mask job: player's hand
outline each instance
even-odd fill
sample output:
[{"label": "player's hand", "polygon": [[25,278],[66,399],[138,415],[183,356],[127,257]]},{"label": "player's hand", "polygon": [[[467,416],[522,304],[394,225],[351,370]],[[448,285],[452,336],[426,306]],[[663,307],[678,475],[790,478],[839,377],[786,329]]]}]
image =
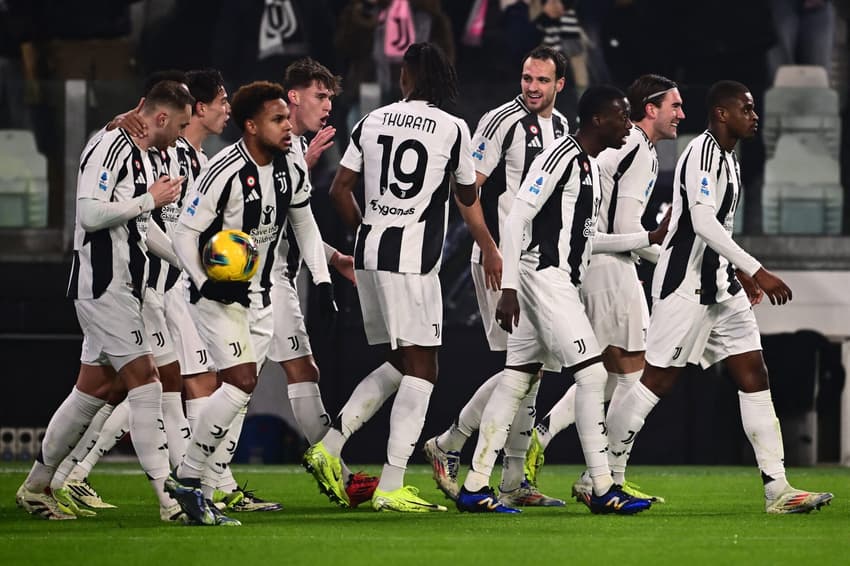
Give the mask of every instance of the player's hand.
[{"label": "player's hand", "polygon": [[147,136],[147,125],[142,118],[141,113],[145,98],[142,96],[136,108],[127,112],[118,115],[107,125],[106,129],[111,130],[120,127],[127,131],[132,137],[139,138],[143,138]]},{"label": "player's hand", "polygon": [[200,292],[203,297],[225,304],[239,303],[247,308],[250,306],[249,292],[250,282],[230,281],[215,281],[209,278],[201,287]]},{"label": "player's hand", "polygon": [[742,271],[740,270],[736,270],[736,275],[746,293],[751,305],[756,305],[761,303],[764,296],[764,292],[754,280],[754,279]]},{"label": "player's hand", "polygon": [[672,211],[672,206],[669,206],[663,218],[656,229],[650,232],[649,233],[649,240],[650,244],[661,244],[666,236],[667,235]]},{"label": "player's hand", "polygon": [[493,248],[490,252],[482,252],[482,262],[485,273],[485,280],[486,288],[490,290],[497,291],[501,289],[501,281],[503,266],[503,259],[501,254],[497,248]]},{"label": "player's hand", "polygon": [[354,269],[354,260],[353,256],[343,254],[337,251],[333,255],[329,264],[333,267],[343,276],[355,286],[356,286],[356,279]]},{"label": "player's hand", "polygon": [[334,299],[333,285],[329,282],[318,283],[316,287],[318,298],[318,305],[320,317],[325,331],[330,331],[335,323],[338,313],[338,309]]},{"label": "player's hand", "polygon": [[495,318],[500,327],[504,329],[507,333],[512,333],[512,328],[518,324],[520,315],[520,309],[517,297],[517,291],[513,289],[503,289],[502,294],[497,304]]},{"label": "player's hand", "polygon": [[792,292],[782,279],[781,279],[762,267],[754,274],[753,278],[755,282],[763,291],[769,297],[771,304],[783,305],[792,299]]},{"label": "player's hand", "polygon": [[182,183],[185,178],[184,176],[180,176],[173,178],[166,176],[162,176],[149,187],[148,191],[153,196],[156,209],[176,201],[179,197]]},{"label": "player's hand", "polygon": [[337,130],[331,126],[327,126],[318,131],[310,143],[305,154],[305,160],[309,169],[312,169],[317,163],[323,152],[334,144],[334,137]]}]

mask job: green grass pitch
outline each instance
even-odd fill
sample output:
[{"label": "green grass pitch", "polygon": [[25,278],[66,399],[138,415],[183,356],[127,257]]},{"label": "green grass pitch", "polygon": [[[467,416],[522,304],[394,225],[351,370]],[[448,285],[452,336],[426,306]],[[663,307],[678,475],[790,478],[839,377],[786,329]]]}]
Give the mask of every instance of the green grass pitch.
[{"label": "green grass pitch", "polygon": [[[297,466],[235,467],[235,476],[264,498],[281,501],[286,509],[275,513],[233,514],[244,523],[238,528],[188,527],[160,523],[153,494],[136,464],[101,464],[90,479],[103,497],[120,508],[100,511],[96,518],[52,522],[35,519],[14,506],[14,494],[23,479],[27,466],[0,463],[0,565],[142,565],[146,566],[197,565],[382,565],[399,564],[460,565],[647,564],[726,565],[794,564],[817,565],[850,563],[850,469],[825,467],[788,470],[792,484],[803,489],[834,492],[833,504],[808,515],[766,516],[759,476],[755,469],[732,467],[633,467],[629,478],[650,492],[666,496],[667,502],[637,516],[592,516],[585,507],[570,500],[565,508],[527,509],[520,515],[461,515],[451,506],[448,513],[420,515],[376,513],[366,504],[354,510],[337,509],[318,493],[312,478]],[[541,486],[545,493],[567,499],[571,484],[580,472],[579,466],[548,466],[542,471]],[[411,466],[406,481],[419,487],[424,498],[444,502],[425,466]],[[378,473],[379,466],[367,466],[367,471]]]}]

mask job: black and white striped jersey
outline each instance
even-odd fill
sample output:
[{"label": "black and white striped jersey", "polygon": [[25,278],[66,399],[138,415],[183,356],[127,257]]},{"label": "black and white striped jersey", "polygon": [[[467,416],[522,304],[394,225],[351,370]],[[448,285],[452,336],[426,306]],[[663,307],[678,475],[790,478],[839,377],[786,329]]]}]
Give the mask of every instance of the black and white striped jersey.
[{"label": "black and white striped jersey", "polygon": [[[640,213],[642,214],[653,190],[658,176],[658,161],[655,147],[641,128],[634,124],[623,147],[618,149],[610,148],[603,150],[597,157],[599,169],[602,202],[597,226],[597,230],[603,233],[614,233],[618,211],[617,203],[619,198],[624,197],[632,198],[641,203]],[[636,223],[640,224],[640,216]]]},{"label": "black and white striped jersey", "polygon": [[725,301],[742,290],[729,261],[707,246],[704,240],[695,234],[691,217],[691,207],[700,202],[715,209],[717,219],[731,237],[735,212],[740,196],[740,169],[735,153],[724,151],[709,131],[693,139],[679,158],[675,172],[672,214],[668,233],[662,245],[662,252],[655,270],[652,292],[654,297],[661,298],[676,293],[692,301],[707,305]]},{"label": "black and white striped jersey", "polygon": [[[73,261],[67,296],[73,299],[91,299],[100,297],[110,286],[126,285],[136,297],[142,298],[147,271],[145,235],[150,212],[145,212],[123,224],[91,232],[84,231],[77,209],[74,237]],[[77,183],[77,199],[94,199],[105,202],[123,202],[145,194],[155,178],[147,153],[139,148],[122,128],[107,132],[103,129],[87,145],[81,157]]]},{"label": "black and white striped jersey", "polygon": [[464,121],[424,101],[415,100],[397,102],[370,112],[354,127],[349,144],[340,165],[362,174],[365,190],[365,209],[362,223],[357,232],[354,254],[355,268],[404,273],[429,273],[439,268],[447,224],[450,179],[453,175],[458,183],[468,185],[476,183],[468,128]]},{"label": "black and white striped jersey", "polygon": [[[162,293],[170,289],[179,278],[181,271],[156,255],[148,251],[148,274],[147,285]],[[155,178],[165,175],[176,178],[180,173],[180,168],[174,146],[165,151],[154,148],[147,150]],[[166,235],[171,236],[180,213],[180,209],[175,201],[156,209],[151,212],[150,220],[156,223]]]},{"label": "black and white striped jersey", "polygon": [[[524,102],[522,96],[518,96],[512,100],[484,114],[480,120],[472,139],[472,153],[476,171],[488,178],[481,188],[481,204],[488,230],[498,246],[503,223],[513,203],[514,197],[534,158],[555,139],[569,133],[568,120],[556,109],[548,120],[530,111]],[[481,252],[477,243],[473,243],[471,258],[476,264],[481,262]]]},{"label": "black and white striped jersey", "polygon": [[574,285],[579,286],[589,263],[601,199],[600,195],[598,165],[582,148],[571,134],[557,140],[548,148],[536,157],[520,187],[516,198],[529,203],[536,211],[529,233],[523,234],[523,256],[532,255],[539,270],[552,267],[566,271]]},{"label": "black and white striped jersey", "polygon": [[[308,206],[311,187],[304,168],[288,156],[279,153],[267,166],[258,166],[250,156],[242,140],[223,149],[213,157],[190,188],[178,222],[200,233],[199,255],[211,237],[221,230],[236,229],[251,235],[259,251],[259,268],[251,283],[251,293],[259,293],[264,306],[270,304],[269,293],[272,283],[272,273],[278,261],[277,246],[289,208]],[[199,296],[193,280],[190,296],[194,302]]]},{"label": "black and white striped jersey", "polygon": [[[283,234],[280,240],[280,253],[285,259],[280,265],[278,269],[278,274],[281,280],[286,279],[292,279],[296,277],[300,269],[302,262],[302,254],[293,230],[290,223],[286,221]],[[308,147],[308,143],[305,136],[297,135],[293,133],[291,136],[291,147],[289,156],[303,167],[304,170],[309,172],[305,159],[305,155]]]}]

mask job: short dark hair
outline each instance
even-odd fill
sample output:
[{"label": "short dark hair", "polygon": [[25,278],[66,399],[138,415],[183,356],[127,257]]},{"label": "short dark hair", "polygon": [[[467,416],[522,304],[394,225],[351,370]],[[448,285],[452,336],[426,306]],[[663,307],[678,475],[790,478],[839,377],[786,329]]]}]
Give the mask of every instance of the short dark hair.
[{"label": "short dark hair", "polygon": [[183,110],[186,105],[193,106],[195,102],[183,83],[169,80],[164,80],[156,83],[146,95],[143,109],[152,108],[163,105],[179,110]]},{"label": "short dark hair", "polygon": [[[218,95],[224,87],[224,80],[220,72],[215,69],[205,69],[201,70],[194,70],[186,72],[186,84],[195,101],[207,104],[211,103]],[[195,114],[195,105],[193,105],[193,114]]]},{"label": "short dark hair", "polygon": [[288,91],[292,89],[309,87],[314,81],[319,83],[329,90],[335,95],[339,95],[342,91],[341,85],[342,77],[333,74],[327,67],[315,60],[309,57],[304,57],[292,63],[286,68],[283,82],[284,88]]},{"label": "short dark hair", "polygon": [[282,98],[285,102],[285,89],[279,84],[266,81],[255,81],[239,88],[233,96],[231,100],[231,114],[237,126],[244,132],[244,125],[247,120],[252,119],[262,110],[265,102]]},{"label": "short dark hair", "polygon": [[148,94],[157,83],[164,81],[172,81],[180,83],[186,83],[186,72],[179,70],[173,69],[171,70],[166,70],[156,71],[147,76],[143,84],[143,96],[147,97]]},{"label": "short dark hair", "polygon": [[613,86],[604,84],[589,87],[582,95],[578,103],[578,115],[580,127],[584,125],[589,124],[593,116],[601,113],[612,101],[626,98],[626,95],[619,89]]},{"label": "short dark hair", "polygon": [[706,99],[706,106],[708,113],[710,119],[713,114],[714,107],[723,106],[728,103],[731,99],[736,99],[741,95],[751,91],[747,86],[739,82],[730,80],[722,80],[713,84],[709,90]]},{"label": "short dark hair", "polygon": [[455,69],[445,52],[438,46],[434,44],[424,42],[411,44],[403,56],[403,63],[411,74],[415,85],[408,98],[412,100],[424,100],[433,104],[438,107],[442,107],[446,104],[455,100],[458,96],[457,77]]},{"label": "short dark hair", "polygon": [[630,120],[637,122],[646,117],[645,107],[648,102],[660,108],[662,102],[668,91],[678,87],[677,83],[665,77],[655,74],[646,74],[635,79],[627,89],[627,96],[629,100],[631,108]]},{"label": "short dark hair", "polygon": [[523,65],[528,58],[540,60],[550,60],[554,63],[556,72],[556,79],[560,79],[566,76],[567,61],[565,56],[560,51],[548,46],[538,46],[531,50],[523,59]]}]

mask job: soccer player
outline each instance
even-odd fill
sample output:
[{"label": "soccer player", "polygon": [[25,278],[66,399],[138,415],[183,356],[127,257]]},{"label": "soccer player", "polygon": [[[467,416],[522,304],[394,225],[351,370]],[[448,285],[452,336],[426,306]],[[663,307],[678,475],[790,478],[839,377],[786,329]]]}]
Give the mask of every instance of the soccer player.
[{"label": "soccer player", "polygon": [[[622,148],[604,150],[598,157],[602,202],[598,218],[597,230],[607,233],[632,233],[642,229],[641,219],[657,179],[658,163],[655,146],[659,140],[676,139],[679,122],[684,119],[683,102],[676,83],[662,76],[650,74],[639,77],[627,89],[633,126],[626,143]],[[649,320],[647,304],[631,254],[595,254],[585,275],[580,292],[597,339],[602,349],[602,360],[608,375],[605,400],[616,406],[624,394],[640,377],[644,365],[645,335]],[[556,434],[573,424],[575,417],[575,384],[534,428],[526,462],[526,474],[532,483],[537,483],[537,476],[544,460],[544,451]],[[592,485],[586,472],[573,488],[573,495],[581,497],[589,496]],[[635,251],[641,257],[656,264],[660,250],[658,246]],[[640,497],[646,496],[627,483],[623,483],[624,491]],[[653,501],[664,501],[656,496]]]},{"label": "soccer player", "polygon": [[[563,89],[565,82],[566,60],[561,53],[548,47],[537,47],[524,58],[521,75],[521,94],[510,101],[484,114],[472,139],[472,154],[476,164],[476,183],[481,189],[481,203],[488,228],[495,241],[490,248],[473,245],[471,260],[472,277],[486,335],[491,351],[506,351],[507,333],[495,322],[495,309],[499,296],[502,259],[497,247],[503,224],[522,180],[534,158],[555,140],[569,133],[567,119],[555,109],[556,95]],[[455,423],[444,433],[427,441],[423,452],[432,465],[434,478],[439,488],[451,499],[456,499],[459,488],[457,478],[461,450],[467,440],[480,424],[481,414],[502,373],[501,370],[484,382],[461,411]],[[523,465],[534,420],[534,410],[538,386],[536,380],[516,416],[505,445],[500,499],[512,506],[560,506],[564,501],[542,495],[533,484],[525,481]],[[489,265],[497,265],[498,277],[489,281],[485,270]]]},{"label": "soccer player", "polygon": [[[300,429],[310,445],[319,442],[329,430],[331,420],[323,404],[319,387],[319,370],[313,357],[296,287],[296,281],[302,261],[300,250],[291,228],[287,226],[281,239],[281,254],[287,258],[273,274],[272,302],[276,305],[275,329],[269,352],[269,359],[280,362],[288,383],[287,390],[293,412]],[[334,128],[327,125],[333,98],[340,90],[340,79],[322,64],[310,58],[303,58],[287,66],[284,81],[292,126],[292,154],[299,156],[310,170],[333,141]],[[347,506],[352,507],[370,499],[379,479],[362,473],[352,473],[342,461],[342,472],[345,479]],[[354,282],[353,258],[338,251],[328,244],[324,244],[325,254],[328,263]],[[316,133],[310,145],[306,138],[307,133]]]},{"label": "soccer player", "polygon": [[193,99],[178,82],[164,81],[153,87],[142,107],[142,116],[148,127],[148,135],[143,138],[134,138],[121,128],[101,134],[82,155],[78,179],[74,255],[67,296],[73,299],[84,337],[80,370],[75,387],[51,419],[38,457],[16,496],[18,504],[30,513],[49,519],[66,519],[82,513],[63,487],[51,493],[50,483],[56,468],[74,447],[104,403],[113,381],[118,377],[127,390],[132,438],[136,452],[159,501],[161,518],[169,520],[177,504],[162,490],[168,471],[167,441],[162,425],[161,388],[141,313],[147,270],[146,253],[149,241],[158,237],[167,238],[148,221],[151,211],[175,200],[179,194],[181,178],[164,177],[156,179],[148,155],[148,148],[167,149],[188,124]]},{"label": "soccer player", "polygon": [[501,248],[504,258],[502,292],[494,317],[508,333],[506,366],[482,414],[478,440],[471,468],[455,501],[459,510],[474,512],[519,512],[500,502],[488,484],[498,452],[504,445],[516,412],[542,367],[563,367],[574,373],[578,387],[576,396],[577,428],[594,487],[589,506],[594,513],[637,513],[650,507],[651,501],[631,497],[612,482],[606,456],[607,439],[604,426],[603,393],[607,375],[601,361],[601,351],[578,294],[593,248],[598,252],[627,251],[660,242],[664,228],[652,233],[606,234],[595,230],[601,198],[596,157],[603,149],[623,147],[630,130],[629,105],[624,93],[611,86],[590,87],[578,102],[579,132],[558,139],[534,159],[503,225]]},{"label": "soccer player", "polygon": [[[232,116],[244,134],[238,142],[224,149],[211,160],[190,189],[172,239],[175,251],[190,278],[190,311],[223,384],[210,397],[199,416],[181,463],[165,482],[165,487],[195,523],[209,525],[226,525],[239,523],[220,514],[207,499],[213,494],[209,486],[201,486],[201,479],[237,415],[246,407],[255,386],[259,367],[265,359],[273,331],[273,306],[271,298],[271,274],[279,260],[277,247],[285,220],[292,224],[305,260],[320,291],[322,315],[335,316],[336,308],[318,229],[309,207],[310,184],[305,172],[287,155],[291,144],[291,125],[283,87],[264,81],[257,81],[239,88],[231,102]],[[259,269],[250,281],[218,281],[207,278],[200,252],[212,236],[224,229],[238,229],[252,236],[259,251]]]},{"label": "soccer player", "polygon": [[654,406],[671,389],[686,363],[699,364],[706,368],[722,360],[738,387],[743,428],[753,448],[764,485],[767,513],[809,512],[831,501],[833,494],[801,491],[789,486],[785,474],[782,438],[770,393],[767,369],[762,355],[759,330],[751,306],[767,294],[772,304],[783,305],[793,297],[790,288],[732,240],[734,213],[741,196],[740,170],[734,148],[739,140],[754,137],[759,123],[751,93],[745,85],[732,81],[720,81],[711,86],[707,98],[709,128],[688,145],[676,164],[671,223],[652,282],[653,309],[647,336],[645,369],[640,380],[629,390],[619,405],[609,412],[608,423],[614,482],[622,483],[632,444]]},{"label": "soccer player", "polygon": [[[395,386],[390,380],[361,382],[322,441],[310,448],[304,457],[322,489],[333,501],[344,501],[344,486],[341,480],[340,454],[347,438],[380,407],[380,402],[397,390],[390,418],[387,460],[371,502],[374,509],[404,512],[446,511],[446,507],[431,503],[418,496],[418,488],[404,485],[405,468],[420,434],[437,374],[437,354],[442,332],[442,298],[438,274],[446,228],[451,179],[455,179],[455,195],[461,206],[473,206],[477,201],[468,127],[463,121],[440,108],[457,95],[455,71],[442,50],[430,43],[411,44],[403,57],[400,84],[404,99],[369,113],[355,126],[330,191],[333,203],[346,223],[357,230],[354,255],[358,291],[368,343],[374,344],[390,343],[390,362],[403,376]],[[362,176],[365,188],[365,215],[360,209],[352,191]]]}]

